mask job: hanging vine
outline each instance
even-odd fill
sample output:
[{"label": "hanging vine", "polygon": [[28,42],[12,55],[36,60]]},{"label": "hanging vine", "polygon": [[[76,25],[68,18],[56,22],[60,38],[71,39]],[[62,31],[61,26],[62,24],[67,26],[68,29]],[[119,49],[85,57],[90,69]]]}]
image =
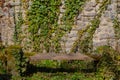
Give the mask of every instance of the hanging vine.
[{"label": "hanging vine", "polygon": [[43,52],[41,51],[46,50],[48,53],[49,51],[49,49],[51,45],[51,37],[57,27],[57,24],[59,12],[59,7],[61,2],[57,0],[43,0],[45,1],[41,0],[37,1],[38,0],[34,0],[32,3],[30,10],[28,12],[28,16],[29,28],[28,28],[31,35],[30,38],[31,41],[34,49],[35,51],[39,51]]},{"label": "hanging vine", "polygon": [[117,39],[120,39],[120,30],[119,32],[120,28],[120,23],[118,19],[119,18],[115,18],[113,22],[114,23],[113,28],[114,26],[115,36]]},{"label": "hanging vine", "polygon": [[[88,25],[86,29],[79,31],[79,38],[74,44],[73,49],[72,47],[71,52],[75,52],[76,51],[76,47],[77,48],[79,52],[89,54],[87,53],[92,53],[93,51],[92,52],[93,48],[93,43],[92,38],[93,40],[93,35],[98,27],[99,27],[100,22],[100,18],[102,14],[106,9],[107,5],[110,4],[110,0],[105,0],[101,3],[103,4],[100,6],[99,12],[95,18],[93,18],[95,19],[91,21],[91,25]],[[85,35],[87,36],[84,36]]]},{"label": "hanging vine", "polygon": [[[21,33],[22,34],[22,26],[24,22],[24,20],[22,15],[22,11],[21,10],[22,9],[22,1],[20,0],[20,7],[19,7],[19,11],[18,14],[16,15],[16,13],[14,13],[15,15],[14,15],[14,23],[15,23],[15,33],[14,33],[15,42],[16,44],[21,44],[21,41],[22,41]],[[14,12],[15,12],[15,9],[14,9]],[[15,1],[14,1],[15,2]],[[16,17],[17,16],[17,17]]]},{"label": "hanging vine", "polygon": [[65,30],[67,32],[69,32],[72,28],[72,27],[74,24],[75,19],[79,13],[81,10],[82,12],[82,8],[84,7],[82,7],[86,1],[84,0],[73,0],[75,1],[71,0],[65,0],[65,7],[66,9],[64,15],[63,13],[62,21],[64,26],[62,27],[64,31]]},{"label": "hanging vine", "polygon": [[55,43],[54,46],[56,49],[55,53],[56,52],[57,52],[61,50],[61,46],[60,42],[61,38],[65,35],[63,34],[67,34],[66,33],[71,31],[72,27],[74,24],[75,19],[76,17],[82,9],[82,7],[86,1],[84,0],[74,0],[76,1],[70,0],[65,0],[65,12],[64,12],[61,20],[62,24],[58,26],[58,27],[55,31],[55,35],[53,39],[53,43]]},{"label": "hanging vine", "polygon": [[62,19],[63,25],[59,25],[57,24],[58,20],[59,13],[59,9],[61,2],[60,0],[59,1],[55,0],[44,0],[46,1],[40,0],[41,1],[34,0],[32,3],[32,5],[29,11],[28,12],[29,31],[31,34],[30,39],[32,44],[35,51],[41,51],[46,50],[48,52],[52,51],[59,52],[61,49],[60,41],[62,36],[67,32],[71,30],[72,26],[74,23],[74,19],[81,9],[83,9],[80,7],[84,4],[85,0],[74,0],[76,1],[70,0],[66,0],[65,2],[65,6],[66,10],[64,14]]}]

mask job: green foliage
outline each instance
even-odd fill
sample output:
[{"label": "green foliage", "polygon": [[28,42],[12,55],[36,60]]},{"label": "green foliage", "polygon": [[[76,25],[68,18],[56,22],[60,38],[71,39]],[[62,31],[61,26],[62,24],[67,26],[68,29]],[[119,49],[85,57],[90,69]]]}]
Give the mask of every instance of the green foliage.
[{"label": "green foliage", "polygon": [[4,63],[6,59],[4,54],[4,50],[5,48],[1,43],[0,46],[0,72],[1,74],[6,73],[5,67]]},{"label": "green foliage", "polygon": [[61,2],[60,0],[44,0],[46,1],[40,0],[41,1],[34,0],[32,5],[27,15],[28,15],[28,20],[29,28],[28,28],[31,35],[30,36],[31,44],[33,45],[34,51],[38,51],[43,52],[43,50],[46,50],[48,52],[52,51],[50,52],[56,51],[54,52],[59,52],[61,49],[60,41],[62,36],[67,32],[71,30],[72,27],[71,26],[73,25],[75,16],[78,14],[81,9],[81,6],[84,4],[85,0],[74,0],[76,1],[70,0],[66,0],[65,3],[66,10],[64,14],[62,19],[63,25],[59,25],[57,24],[58,22],[58,17],[60,13],[59,9]]},{"label": "green foliage", "polygon": [[113,28],[114,26],[115,36],[118,40],[120,37],[120,30],[119,32],[120,27],[120,23],[118,19],[119,18],[115,18],[113,22],[114,23]]},{"label": "green foliage", "polygon": [[95,33],[97,27],[98,28],[99,27],[99,23],[100,23],[99,17],[96,17],[95,19],[91,21],[91,24],[88,30],[87,31],[87,36],[85,36],[85,38],[80,42],[79,51],[83,53],[92,53],[92,47],[93,43],[92,45],[93,34]]},{"label": "green foliage", "polygon": [[[120,68],[119,60],[118,56],[120,56],[120,54],[115,51],[112,47],[108,46],[102,46],[98,47],[95,51],[96,54],[101,54],[102,56],[99,60],[97,64],[97,70],[98,71],[94,72],[93,68],[93,63],[90,62],[86,63],[86,61],[60,61],[60,65],[59,66],[57,61],[49,60],[47,60],[41,61],[34,66],[41,67],[45,67],[54,68],[52,69],[58,68],[56,67],[67,69],[65,70],[71,69],[75,69],[75,72],[72,72],[72,71],[68,73],[69,72],[59,72],[59,71],[55,73],[53,72],[52,74],[52,71],[48,73],[49,72],[39,72],[35,73],[31,76],[27,77],[18,77],[12,76],[13,80],[18,79],[18,80],[22,79],[29,80],[82,80],[80,79],[85,80],[112,80],[110,79],[115,80],[119,80],[120,76],[119,75],[120,71],[119,66]],[[92,68],[92,71],[89,72],[89,70],[91,70]],[[83,71],[86,70],[88,71]],[[91,64],[91,68],[90,66]]]},{"label": "green foliage", "polygon": [[120,79],[119,73],[120,74],[119,66],[120,67],[118,56],[120,56],[120,54],[111,47],[109,46],[101,46],[96,49],[96,53],[101,54],[102,54],[102,56],[98,64],[97,65],[98,69],[97,74],[101,75],[102,78],[106,80],[111,80],[109,79],[118,80]]},{"label": "green foliage", "polygon": [[43,52],[41,51],[45,50],[48,52],[49,52],[52,43],[51,41],[52,35],[57,28],[57,24],[59,12],[60,0],[41,0],[37,1],[39,0],[35,0],[31,3],[33,3],[29,11],[28,12],[28,19],[29,27],[28,29],[31,35],[30,34],[30,39],[32,43],[33,47],[35,51],[39,51]]},{"label": "green foliage", "polygon": [[[25,56],[24,58],[24,54],[21,47],[19,46],[15,46],[17,45],[13,46],[10,46],[6,48],[5,53],[7,54],[7,58],[8,62],[7,60],[7,66],[10,65],[11,67],[11,64],[9,64],[10,59],[13,57],[15,59],[12,59],[16,61],[14,61],[15,63],[15,67],[18,71],[18,74],[20,74],[20,76],[23,76],[23,74],[26,70],[26,66],[27,66],[26,62],[28,62],[28,60]],[[10,61],[10,63],[11,63],[11,62]]]},{"label": "green foliage", "polygon": [[82,7],[85,2],[85,0],[73,0],[75,1],[71,0],[65,0],[65,9],[66,7],[65,12],[62,19],[64,25],[69,25],[71,26],[65,28],[69,28],[66,30],[71,31],[69,30],[73,27],[72,26],[74,23],[75,18],[79,13],[82,9]]},{"label": "green foliage", "polygon": [[[20,6],[18,14],[15,14],[14,18],[15,20],[15,26],[14,39],[16,44],[21,44],[22,38],[22,26],[24,22],[24,20],[22,14],[21,7],[22,9],[22,2],[20,2]],[[16,16],[18,17],[15,17]]]},{"label": "green foliage", "polygon": [[0,56],[0,60],[1,64],[3,67],[2,66],[3,70],[5,70],[7,75],[7,73],[18,76],[20,75],[21,76],[25,75],[23,74],[26,70],[27,64],[25,63],[29,61],[28,60],[25,56],[24,58],[24,54],[21,47],[14,45],[15,46],[11,46],[4,48],[4,50],[2,52]]},{"label": "green foliage", "polygon": [[42,60],[36,63],[32,63],[35,65],[39,67],[49,67],[54,68],[58,67],[58,63],[59,64],[57,61],[53,60]]},{"label": "green foliage", "polygon": [[16,21],[16,27],[15,25],[16,30],[14,35],[15,39],[15,42],[18,44],[20,44],[22,40],[22,36],[20,35],[22,35],[22,31],[21,28],[24,22],[23,17],[22,19],[22,14],[23,13],[19,12],[18,17],[18,21]]},{"label": "green foliage", "polygon": [[107,6],[110,2],[110,0],[105,0],[101,3],[103,4],[101,5],[98,13],[97,16],[95,16],[94,20],[91,21],[91,24],[86,27],[87,28],[80,31],[79,32],[79,36],[78,40],[74,43],[73,47],[74,48],[70,51],[73,52],[76,50],[76,47],[80,53],[84,53],[88,54],[93,52],[93,43],[92,38],[93,40],[93,35],[98,27],[99,27],[100,22],[100,18],[102,14],[105,10]]},{"label": "green foliage", "polygon": [[[33,74],[33,75],[25,77],[26,78],[21,77],[26,70],[26,68],[28,60],[26,57],[28,57],[36,53],[26,53],[24,54],[21,47],[14,45],[16,46],[10,46],[5,48],[4,46],[0,45],[0,73],[10,73],[14,75],[15,76],[12,76],[12,80],[118,80],[120,77],[120,63],[119,65],[120,58],[120,54],[112,48],[109,46],[104,46],[98,47],[95,51],[95,53],[102,55],[101,60],[99,57],[98,61],[99,60],[97,64],[97,71],[95,72],[84,72],[81,71],[85,69],[87,70],[91,69],[91,66],[93,69],[93,63],[80,61],[61,61],[45,60],[41,61],[34,66],[41,67],[49,67],[56,68],[56,67],[68,69],[69,68],[75,68],[77,72],[69,72],[71,73],[65,72],[50,73],[42,72],[38,72]],[[58,0],[33,0],[33,3],[27,15],[28,15],[29,31],[31,35],[30,36],[31,44],[33,45],[34,51],[38,51],[43,52],[41,51],[46,50],[48,52],[53,51],[58,52],[61,50],[60,41],[62,36],[71,30],[72,27],[71,27],[74,23],[74,19],[79,12],[82,8],[80,7],[84,4],[85,0],[66,0],[65,3],[66,10],[64,14],[62,19],[63,23],[60,27],[57,23],[59,14],[59,7],[62,1]],[[95,32],[96,28],[100,27],[99,26],[101,14],[103,13],[110,1],[111,0],[104,0],[102,3],[101,7],[97,16],[91,21],[91,25],[88,25],[86,29],[79,31],[79,38],[76,42],[74,46],[73,50],[75,53],[75,48],[79,48],[79,52],[86,53],[92,53],[92,41],[93,35]],[[16,38],[18,42],[21,42],[21,39],[19,33],[21,33],[21,29],[20,29],[23,23],[22,14],[20,13],[18,17],[18,21],[16,24],[16,32],[17,38]],[[115,33],[117,38],[119,38],[119,23],[118,19],[115,19],[114,22]],[[87,65],[90,64],[90,66]]]}]

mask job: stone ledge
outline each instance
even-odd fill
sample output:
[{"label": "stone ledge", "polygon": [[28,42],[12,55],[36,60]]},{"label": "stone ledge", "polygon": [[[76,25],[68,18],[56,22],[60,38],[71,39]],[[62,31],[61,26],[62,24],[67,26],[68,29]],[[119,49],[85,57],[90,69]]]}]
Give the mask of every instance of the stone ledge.
[{"label": "stone ledge", "polygon": [[62,54],[48,53],[44,54],[46,53],[40,53],[42,54],[37,54],[33,56],[32,55],[29,59],[31,63],[32,61],[35,62],[33,61],[46,60],[81,60],[83,61],[86,60],[84,61],[88,60],[92,60],[94,59],[86,55],[78,53],[64,54],[62,52]]}]

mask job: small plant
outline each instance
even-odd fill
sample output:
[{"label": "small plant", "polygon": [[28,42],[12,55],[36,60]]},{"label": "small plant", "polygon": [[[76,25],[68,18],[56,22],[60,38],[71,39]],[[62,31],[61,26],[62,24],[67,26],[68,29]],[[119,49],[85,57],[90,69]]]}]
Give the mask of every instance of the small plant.
[{"label": "small plant", "polygon": [[119,80],[120,78],[119,73],[120,75],[120,69],[119,71],[120,64],[118,64],[119,62],[118,56],[120,56],[120,54],[115,50],[111,47],[109,46],[101,46],[97,48],[95,52],[98,54],[102,54],[102,56],[97,65],[98,69],[97,73],[102,76],[103,79],[107,80],[111,79],[115,80]]},{"label": "small plant", "polygon": [[25,56],[24,58],[24,54],[21,47],[19,46],[13,45],[15,46],[10,46],[5,48],[1,50],[0,51],[2,51],[0,57],[1,66],[4,66],[2,67],[3,69],[3,70],[7,71],[4,73],[9,74],[10,74],[18,76],[23,76],[25,71],[26,71],[27,64],[28,60]]}]

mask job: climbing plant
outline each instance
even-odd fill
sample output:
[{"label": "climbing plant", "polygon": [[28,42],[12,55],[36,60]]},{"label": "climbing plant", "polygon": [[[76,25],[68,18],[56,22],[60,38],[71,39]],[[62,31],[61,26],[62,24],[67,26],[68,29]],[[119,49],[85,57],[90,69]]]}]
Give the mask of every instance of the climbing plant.
[{"label": "climbing plant", "polygon": [[100,21],[100,17],[101,17],[103,12],[105,11],[108,4],[110,4],[110,0],[104,0],[102,3],[102,4],[99,9],[99,11],[95,18],[93,18],[95,19],[91,21],[91,24],[86,27],[87,28],[80,31],[79,32],[79,36],[78,40],[74,43],[73,49],[70,51],[74,52],[76,49],[76,48],[80,49],[78,51],[82,53],[92,53],[93,51],[93,43],[92,38],[93,40],[93,35],[98,27],[99,27]]},{"label": "climbing plant", "polygon": [[[21,44],[22,38],[22,26],[24,22],[24,19],[23,18],[21,8],[22,10],[22,1],[20,0],[20,6],[18,14],[14,13],[15,15],[14,16],[15,28],[14,39],[16,44]],[[14,2],[15,2],[15,1],[14,0]]]},{"label": "climbing plant", "polygon": [[46,50],[48,53],[49,51],[49,49],[51,45],[51,37],[53,32],[54,34],[54,32],[57,27],[57,23],[59,12],[59,7],[61,2],[57,0],[41,0],[37,1],[39,0],[34,0],[32,3],[30,10],[28,12],[28,17],[29,25],[29,29],[28,27],[30,34],[31,34],[30,39],[32,42],[33,47],[35,51],[39,51]]},{"label": "climbing plant", "polygon": [[113,28],[114,26],[115,36],[118,40],[120,37],[120,30],[119,32],[120,27],[120,23],[118,19],[119,18],[115,18],[113,22],[114,23]]},{"label": "climbing plant", "polygon": [[73,0],[75,1],[71,0],[65,0],[65,9],[66,7],[65,12],[62,18],[62,20],[64,25],[69,25],[67,26],[66,27],[67,31],[70,31],[74,23],[75,19],[79,13],[82,9],[82,7],[86,1],[84,0]]},{"label": "climbing plant", "polygon": [[[62,19],[63,25],[59,25],[57,24],[58,20],[58,17],[60,13],[59,9],[61,2],[60,0],[59,1],[57,0],[44,0],[46,1],[40,0],[41,1],[34,0],[32,3],[32,5],[29,11],[28,12],[28,18],[29,28],[28,28],[31,35],[30,37],[31,43],[33,46],[34,51],[41,51],[46,50],[48,52],[52,51],[59,52],[61,49],[60,41],[62,36],[67,32],[70,31],[74,22],[74,19],[81,9],[81,6],[84,4],[85,0],[74,0],[76,1],[70,0],[65,0],[65,7],[66,9],[64,15]],[[52,50],[51,48],[52,46]]]}]

